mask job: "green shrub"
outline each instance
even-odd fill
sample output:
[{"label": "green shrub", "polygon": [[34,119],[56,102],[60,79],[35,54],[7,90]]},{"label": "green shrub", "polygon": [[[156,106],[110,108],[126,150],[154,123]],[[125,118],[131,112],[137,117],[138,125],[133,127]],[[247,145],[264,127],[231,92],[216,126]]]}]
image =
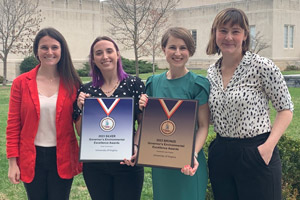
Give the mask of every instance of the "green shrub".
[{"label": "green shrub", "polygon": [[[129,74],[134,74],[136,73],[135,66],[135,60],[130,60],[122,57],[122,61],[123,67],[125,72]],[[139,73],[148,73],[153,71],[152,68],[152,63],[146,61],[140,60],[138,61],[139,69]],[[155,69],[159,68],[156,65],[155,64]]]},{"label": "green shrub", "polygon": [[25,58],[24,59],[21,63],[20,66],[20,72],[21,74],[29,71],[35,67],[35,66],[39,64],[39,61],[35,58],[36,57],[32,55],[30,56],[29,56]]},{"label": "green shrub", "polygon": [[[280,140],[278,144],[279,151],[282,163],[282,194],[283,200],[299,200],[300,198],[299,191],[300,193],[300,140],[295,139],[290,137],[286,135],[283,135]],[[215,138],[216,134],[209,134],[206,141],[204,148],[205,155],[207,160],[208,147],[211,142]],[[206,200],[213,200],[213,195],[210,182],[209,180],[207,188]]]},{"label": "green shrub", "polygon": [[87,63],[86,61],[83,65],[85,66],[81,69],[78,69],[77,72],[80,77],[88,77],[89,76],[90,68],[88,61]]},{"label": "green shrub", "polygon": [[300,70],[300,67],[293,65],[288,65],[285,69],[284,71],[293,71]]},{"label": "green shrub", "polygon": [[282,168],[283,190],[283,199],[285,200],[300,199],[300,194],[299,196],[300,188],[300,140],[295,139],[285,135],[283,135],[278,144],[280,154],[282,163]]},{"label": "green shrub", "polygon": [[[134,74],[136,73],[135,68],[135,62],[134,60],[130,60],[126,58],[122,57],[122,62],[124,71],[129,74]],[[152,72],[152,63],[145,61],[141,60],[140,59],[138,63],[139,65],[139,73],[147,73]],[[86,62],[85,64],[84,62],[84,67],[81,69],[77,70],[79,76],[84,77],[89,76],[90,67],[88,62]],[[155,69],[159,69],[158,68],[155,64]]]},{"label": "green shrub", "polygon": [[[208,148],[210,143],[215,139],[216,135],[217,134],[209,134],[206,140],[205,144],[203,148],[205,155],[207,161],[208,159]],[[209,178],[206,192],[206,200],[214,200],[212,189],[210,181],[210,180]]]},{"label": "green shrub", "polygon": [[4,77],[2,76],[0,76],[0,83],[3,83]]}]

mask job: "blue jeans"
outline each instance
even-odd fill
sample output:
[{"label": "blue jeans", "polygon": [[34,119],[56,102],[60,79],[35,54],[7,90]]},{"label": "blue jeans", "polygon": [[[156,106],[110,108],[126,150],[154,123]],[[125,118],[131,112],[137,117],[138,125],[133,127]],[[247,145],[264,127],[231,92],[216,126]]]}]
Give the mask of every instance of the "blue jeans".
[{"label": "blue jeans", "polygon": [[27,193],[28,200],[68,200],[70,192],[73,179],[64,179],[60,178],[57,171],[56,156],[56,147],[40,147],[36,146],[36,158],[35,175],[33,181],[30,183],[24,183],[25,188]]}]

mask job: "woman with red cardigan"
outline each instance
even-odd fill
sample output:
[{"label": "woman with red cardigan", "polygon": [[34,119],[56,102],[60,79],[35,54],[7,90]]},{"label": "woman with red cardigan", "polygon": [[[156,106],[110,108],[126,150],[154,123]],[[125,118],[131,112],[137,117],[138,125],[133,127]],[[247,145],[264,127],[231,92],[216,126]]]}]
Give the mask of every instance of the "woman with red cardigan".
[{"label": "woman with red cardigan", "polygon": [[6,135],[7,143],[7,157],[9,161],[8,179],[15,185],[23,181],[27,193],[28,199],[32,200],[51,199],[60,200],[69,199],[70,190],[74,176],[81,172],[81,166],[78,160],[78,145],[73,127],[72,112],[77,90],[81,82],[73,66],[67,44],[63,36],[56,30],[52,28],[45,28],[38,33],[34,41],[33,47],[34,53],[40,64],[30,71],[21,75],[14,80],[11,89]]}]

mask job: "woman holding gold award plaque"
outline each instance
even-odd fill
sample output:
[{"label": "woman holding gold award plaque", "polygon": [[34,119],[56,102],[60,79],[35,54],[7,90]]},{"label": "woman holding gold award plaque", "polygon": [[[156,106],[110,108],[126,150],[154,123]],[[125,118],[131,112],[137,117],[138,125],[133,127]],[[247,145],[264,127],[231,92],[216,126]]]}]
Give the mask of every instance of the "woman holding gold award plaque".
[{"label": "woman holding gold award plaque", "polygon": [[[189,57],[193,55],[195,51],[195,44],[191,34],[187,29],[179,27],[174,27],[167,30],[163,36],[161,42],[162,48],[170,67],[168,71],[161,74],[149,77],[146,83],[146,91],[147,95],[143,95],[139,101],[140,109],[146,106],[149,97],[187,99],[194,99],[198,100],[199,107],[198,108],[196,140],[195,141],[195,149],[194,164],[193,168],[188,165],[182,167],[181,171],[173,169],[157,168],[152,168],[153,194],[154,200],[204,200],[205,198],[207,182],[208,178],[206,162],[202,148],[205,142],[208,133],[209,123],[209,114],[208,103],[209,89],[210,85],[207,79],[191,72],[185,66],[188,61]],[[171,121],[166,122],[161,125],[161,131],[165,134],[171,134],[175,126]],[[164,107],[163,101],[159,103]]]},{"label": "woman holding gold award plaque", "polygon": [[[83,106],[85,98],[92,97],[106,97],[116,98],[113,104],[118,103],[119,97],[134,97],[134,121],[140,122],[141,116],[141,112],[138,107],[138,103],[140,96],[144,91],[144,85],[140,79],[126,74],[123,69],[121,60],[121,56],[117,45],[111,38],[104,36],[102,37],[97,37],[92,44],[90,50],[90,58],[89,62],[91,69],[92,82],[83,85],[79,88],[77,101],[74,105],[74,118],[77,119],[76,128],[80,131],[81,122],[80,118],[81,110]],[[135,161],[136,157],[139,132],[139,127],[137,131],[134,135],[134,154],[129,160],[125,159],[122,163],[114,162],[89,162],[83,163],[83,176],[89,192],[92,199],[117,200],[122,200],[126,199],[135,200],[139,200],[141,195],[144,175],[144,169],[140,166],[135,166]],[[113,129],[115,125],[115,121],[111,117],[107,116],[101,120],[100,125],[103,131],[109,131]],[[101,105],[102,99],[97,99]],[[108,110],[113,107],[112,104]]]}]

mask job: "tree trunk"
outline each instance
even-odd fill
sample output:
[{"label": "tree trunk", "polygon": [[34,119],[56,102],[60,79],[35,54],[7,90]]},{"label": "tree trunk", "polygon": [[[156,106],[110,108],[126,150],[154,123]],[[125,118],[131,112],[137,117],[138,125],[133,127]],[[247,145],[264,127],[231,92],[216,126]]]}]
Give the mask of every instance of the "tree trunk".
[{"label": "tree trunk", "polygon": [[7,83],[7,80],[6,82],[7,78],[7,55],[4,55],[3,62],[3,83],[2,83],[4,87]]},{"label": "tree trunk", "polygon": [[152,58],[152,64],[153,76],[155,72],[155,50],[153,47]]},{"label": "tree trunk", "polygon": [[138,58],[138,53],[136,47],[134,48],[135,54],[135,63],[136,77],[139,77],[139,71]]}]

